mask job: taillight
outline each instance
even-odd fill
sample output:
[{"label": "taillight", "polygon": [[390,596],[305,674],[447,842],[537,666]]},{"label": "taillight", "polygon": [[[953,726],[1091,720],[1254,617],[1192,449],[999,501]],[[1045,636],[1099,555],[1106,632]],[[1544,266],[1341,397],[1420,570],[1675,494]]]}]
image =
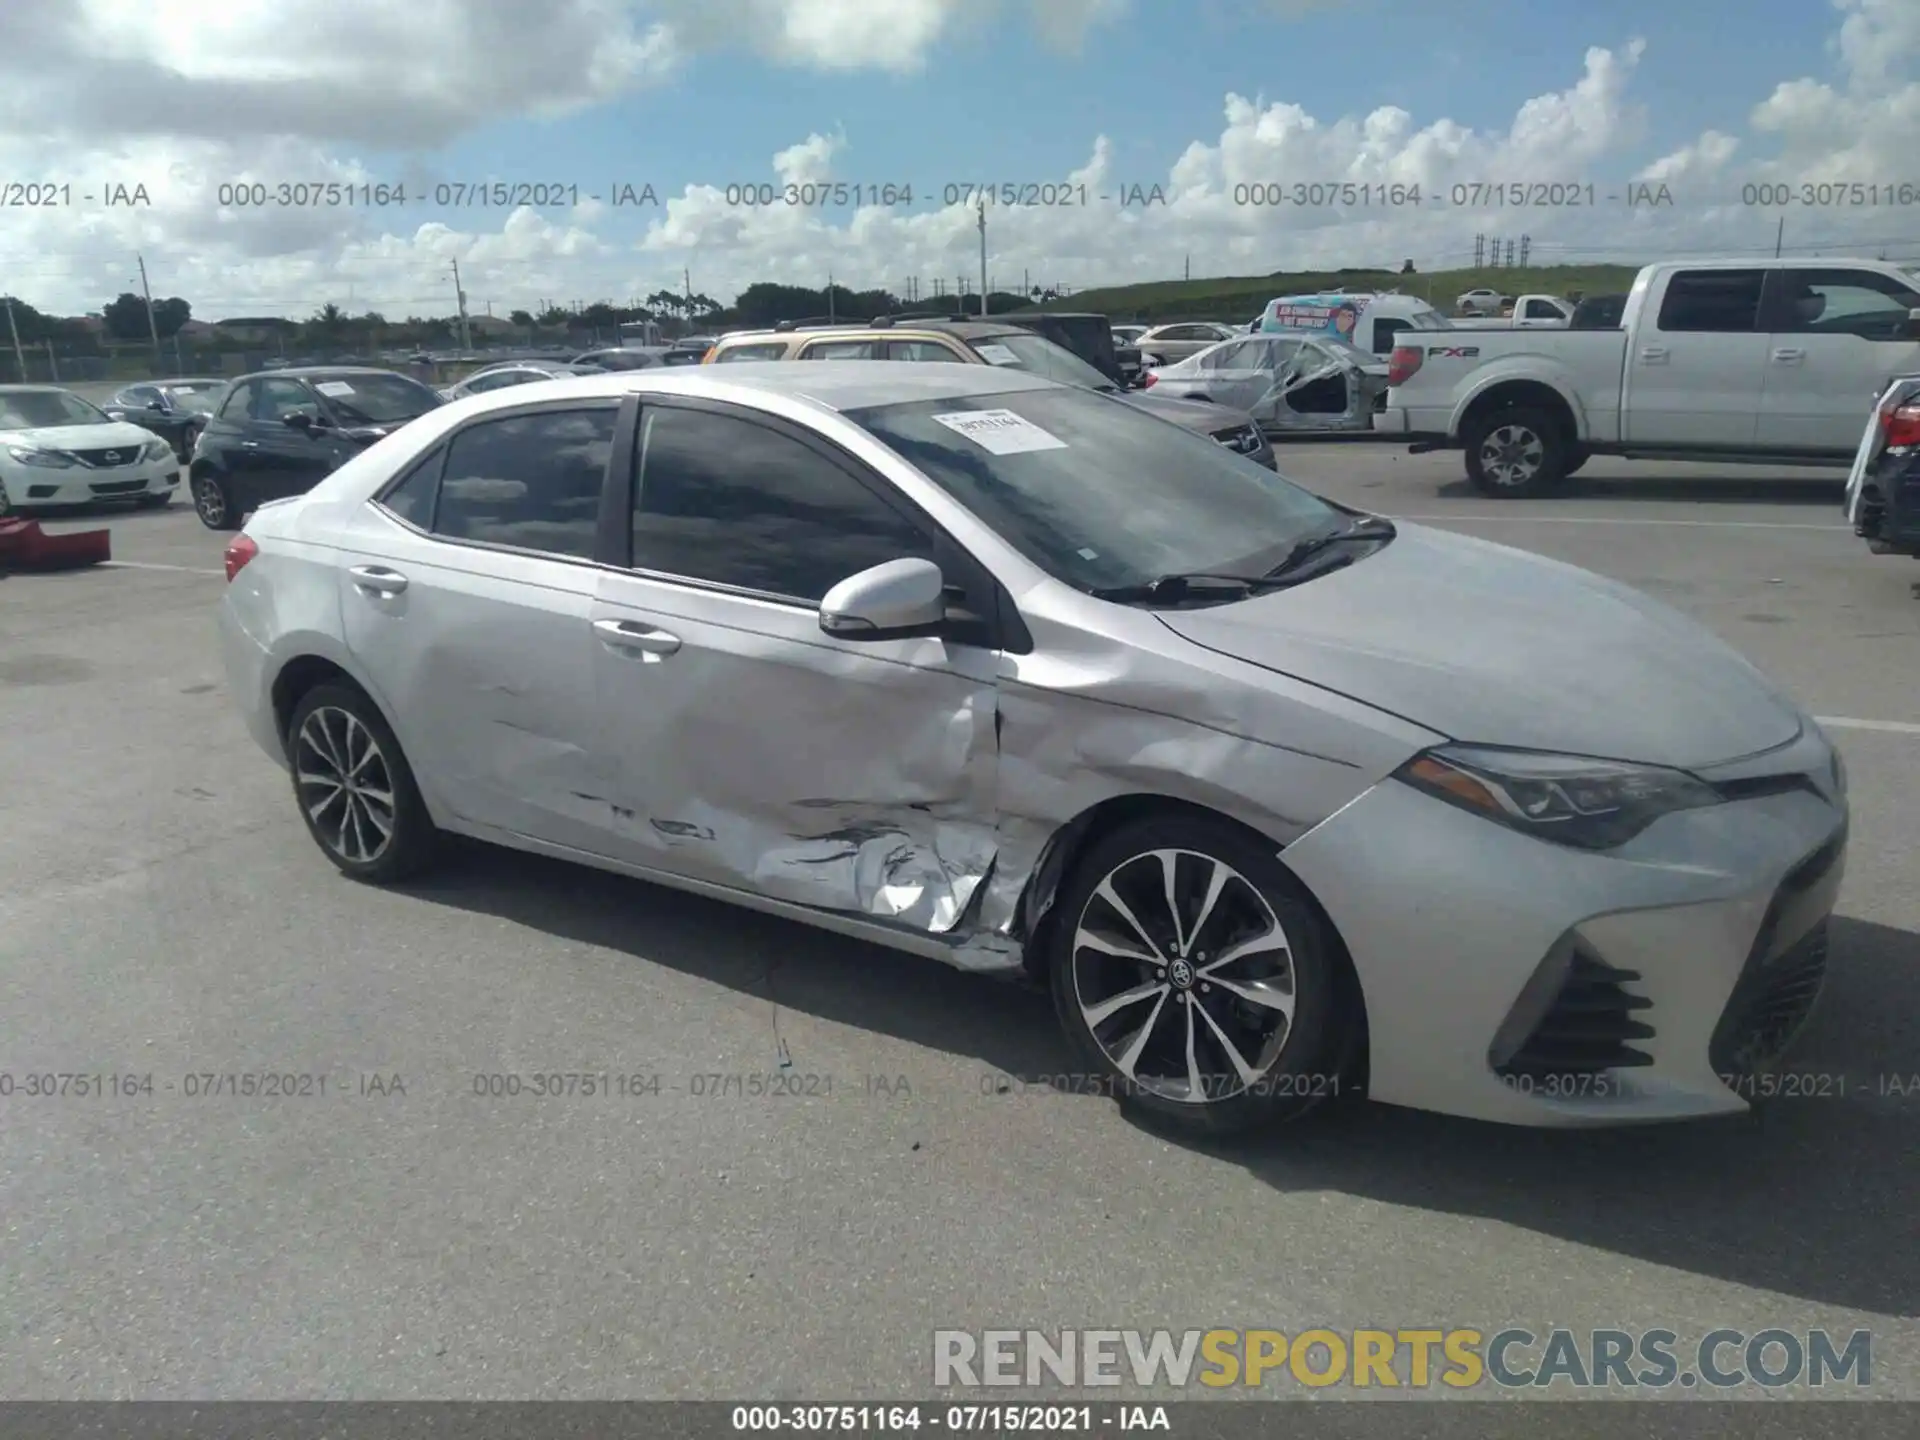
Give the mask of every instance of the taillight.
[{"label": "taillight", "polygon": [[1424,364],[1424,350],[1417,346],[1395,346],[1389,357],[1388,386],[1393,387],[1405,384]]},{"label": "taillight", "polygon": [[1881,422],[1885,435],[1885,444],[1887,448],[1920,446],[1920,404],[1908,404],[1881,412]]},{"label": "taillight", "polygon": [[259,553],[259,547],[251,538],[243,533],[235,537],[226,547],[224,553],[224,565],[227,581],[232,582],[242,568]]},{"label": "taillight", "polygon": [[1149,388],[1156,384],[1158,376],[1149,370],[1141,379],[1141,388]]}]

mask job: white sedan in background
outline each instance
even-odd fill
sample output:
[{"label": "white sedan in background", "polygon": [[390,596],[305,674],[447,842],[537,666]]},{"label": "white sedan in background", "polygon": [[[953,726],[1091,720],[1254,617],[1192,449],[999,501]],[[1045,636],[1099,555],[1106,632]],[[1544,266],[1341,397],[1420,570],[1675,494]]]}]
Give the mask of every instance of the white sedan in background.
[{"label": "white sedan in background", "polygon": [[525,384],[570,377],[585,372],[568,363],[531,360],[522,360],[501,363],[483,368],[457,383],[439,390],[443,400],[454,401],[473,395]]},{"label": "white sedan in background", "polygon": [[0,515],[10,510],[88,505],[98,501],[124,499],[155,508],[168,504],[181,483],[181,463],[170,442],[137,425],[115,419],[73,393],[54,386],[0,385]]},{"label": "white sedan in background", "polygon": [[1242,337],[1221,343],[1178,363],[1148,371],[1143,382],[1156,396],[1206,401],[1250,412],[1263,429],[1270,432],[1371,432],[1374,414],[1384,406],[1388,383],[1389,363],[1334,336],[1316,333],[1309,335],[1272,334]]}]

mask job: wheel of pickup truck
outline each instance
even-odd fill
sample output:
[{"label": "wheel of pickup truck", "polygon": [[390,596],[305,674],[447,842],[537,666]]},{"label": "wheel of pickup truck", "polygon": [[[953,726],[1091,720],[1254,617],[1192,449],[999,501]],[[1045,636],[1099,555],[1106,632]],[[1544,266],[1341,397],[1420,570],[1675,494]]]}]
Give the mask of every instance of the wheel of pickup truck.
[{"label": "wheel of pickup truck", "polygon": [[1543,410],[1521,407],[1490,410],[1469,420],[1462,433],[1467,477],[1478,490],[1494,498],[1513,499],[1535,497],[1557,487],[1570,473],[1577,454],[1554,417]]},{"label": "wheel of pickup truck", "polygon": [[1562,473],[1564,477],[1570,477],[1578,473],[1588,462],[1592,457],[1591,452],[1582,447],[1573,447],[1569,452],[1568,461]]}]

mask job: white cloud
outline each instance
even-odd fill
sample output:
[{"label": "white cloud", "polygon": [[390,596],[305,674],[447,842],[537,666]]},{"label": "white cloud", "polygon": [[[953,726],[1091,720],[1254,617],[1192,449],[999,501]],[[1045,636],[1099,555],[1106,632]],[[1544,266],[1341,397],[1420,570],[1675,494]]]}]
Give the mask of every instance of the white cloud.
[{"label": "white cloud", "polygon": [[[551,0],[540,6],[437,0],[276,0],[270,5],[159,0],[9,0],[10,45],[0,48],[0,177],[69,181],[77,192],[145,181],[152,207],[11,209],[0,245],[0,283],[45,309],[95,308],[128,285],[142,254],[159,293],[186,295],[202,316],[264,311],[302,315],[327,302],[399,315],[449,311],[456,258],[469,295],[502,311],[549,299],[643,296],[692,272],[695,288],[723,299],[756,279],[863,287],[977,277],[979,236],[972,211],[918,209],[741,205],[728,182],[801,187],[862,177],[860,131],[831,126],[797,138],[760,169],[668,195],[637,240],[610,195],[532,210],[406,211],[219,205],[219,185],[253,180],[358,185],[420,170],[374,156],[425,152],[478,128],[601,103],[657,81],[693,55],[742,45],[801,69],[907,75],[994,10],[1024,12],[1041,42],[1070,51],[1097,27],[1125,23],[1124,0]],[[1190,142],[1165,174],[1138,174],[1122,164],[1112,137],[1090,133],[1071,186],[1085,186],[1090,204],[988,211],[989,271],[1003,288],[1030,279],[1084,285],[1161,277],[1416,261],[1423,270],[1470,262],[1476,236],[1531,237],[1537,262],[1772,245],[1776,215],[1737,205],[1741,182],[1764,179],[1911,181],[1920,135],[1920,5],[1910,0],[1839,0],[1825,73],[1789,79],[1673,152],[1649,161],[1643,144],[1658,97],[1636,87],[1646,43],[1635,39],[1566,56],[1560,81],[1492,130],[1385,106],[1365,115],[1314,116],[1285,96],[1223,95],[1218,130]],[[1591,180],[1598,205],[1573,209],[1449,205],[1455,186]],[[1916,233],[1920,205],[1903,210],[1789,212],[1788,241]],[[1346,206],[1249,203],[1253,186],[1277,179],[1362,187]],[[1634,211],[1616,199],[1627,177],[1671,187],[1673,208]],[[1273,13],[1319,8],[1319,0],[1266,0]],[[1157,188],[1159,204],[1122,207],[1118,197]],[[1388,203],[1418,185],[1424,204]]]}]

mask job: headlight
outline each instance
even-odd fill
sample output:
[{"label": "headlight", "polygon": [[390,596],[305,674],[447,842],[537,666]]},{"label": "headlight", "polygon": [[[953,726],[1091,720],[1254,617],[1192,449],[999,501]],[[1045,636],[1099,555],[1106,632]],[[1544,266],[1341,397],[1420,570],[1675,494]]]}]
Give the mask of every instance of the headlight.
[{"label": "headlight", "polygon": [[162,440],[150,442],[144,447],[142,458],[147,461],[155,461],[173,457],[175,453],[173,446],[167,442]]},{"label": "headlight", "polygon": [[1588,850],[1610,849],[1625,843],[1665,814],[1722,803],[1722,794],[1682,771],[1578,756],[1450,745],[1429,750],[1402,767],[1396,777],[1430,795],[1537,838]]},{"label": "headlight", "polygon": [[55,452],[38,450],[24,447],[10,447],[8,452],[13,459],[25,465],[47,468],[72,468],[76,462],[66,455]]}]

